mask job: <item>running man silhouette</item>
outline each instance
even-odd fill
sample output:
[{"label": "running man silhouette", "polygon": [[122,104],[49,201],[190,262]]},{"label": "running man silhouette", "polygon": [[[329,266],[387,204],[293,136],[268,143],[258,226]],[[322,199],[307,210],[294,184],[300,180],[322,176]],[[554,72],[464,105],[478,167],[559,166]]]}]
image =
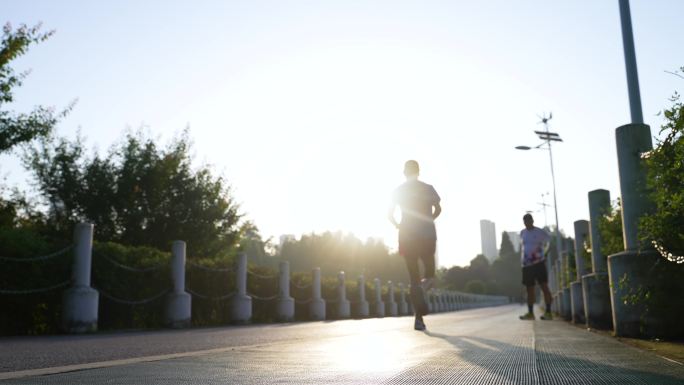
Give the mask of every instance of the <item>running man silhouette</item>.
[{"label": "running man silhouette", "polygon": [[552,298],[548,285],[548,279],[547,270],[545,264],[545,256],[549,246],[550,235],[546,231],[534,226],[534,221],[532,215],[528,213],[523,216],[523,220],[525,227],[520,234],[522,242],[521,252],[522,274],[522,283],[526,286],[527,292],[527,298],[528,312],[520,317],[521,320],[534,320],[533,304],[536,300],[535,295],[535,281],[539,284],[543,292],[546,306],[546,311],[540,318],[543,320],[552,320],[551,308]]},{"label": "running man silhouette", "polygon": [[[424,293],[435,285],[435,276],[436,231],[434,221],[441,214],[440,198],[433,186],[418,180],[419,172],[419,164],[414,160],[407,160],[404,166],[404,174],[407,180],[394,190],[392,201],[388,213],[388,219],[398,229],[399,253],[404,257],[410,279],[410,296],[415,315],[414,330],[423,330],[427,329],[422,318],[429,312],[425,300]],[[397,222],[394,215],[397,204],[401,210],[401,223]],[[419,268],[419,259],[423,264],[425,277],[421,280]]]}]

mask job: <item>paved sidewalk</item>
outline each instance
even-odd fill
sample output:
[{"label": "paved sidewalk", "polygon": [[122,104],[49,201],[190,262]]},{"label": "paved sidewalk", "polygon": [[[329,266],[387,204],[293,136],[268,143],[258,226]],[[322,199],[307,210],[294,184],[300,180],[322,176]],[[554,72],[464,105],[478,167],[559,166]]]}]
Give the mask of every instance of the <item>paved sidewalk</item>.
[{"label": "paved sidewalk", "polygon": [[[190,330],[81,336],[0,339],[1,378],[24,376],[0,382],[9,384],[342,384],[684,384],[684,365],[623,344],[611,338],[588,332],[561,321],[521,321],[516,318],[525,309],[513,305],[440,314],[426,317],[428,332],[414,332],[411,317]],[[52,367],[45,372],[61,372],[42,376],[33,369]],[[7,357],[14,357],[13,364],[6,364]]]}]

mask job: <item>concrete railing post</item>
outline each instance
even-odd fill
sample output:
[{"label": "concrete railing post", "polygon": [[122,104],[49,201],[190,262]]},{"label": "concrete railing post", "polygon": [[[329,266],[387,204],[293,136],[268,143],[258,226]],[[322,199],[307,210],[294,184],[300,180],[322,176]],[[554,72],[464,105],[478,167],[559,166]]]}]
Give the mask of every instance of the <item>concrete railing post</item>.
[{"label": "concrete railing post", "polygon": [[562,264],[561,266],[563,287],[562,292],[562,310],[561,315],[565,320],[570,321],[572,316],[571,305],[571,298],[569,260],[568,252],[565,249],[562,253]]},{"label": "concrete railing post", "polygon": [[388,281],[387,286],[388,284],[388,310],[389,316],[397,316],[398,314],[398,306],[396,300],[395,302],[394,293],[394,285],[392,281]]},{"label": "concrete railing post", "polygon": [[555,312],[558,304],[557,284],[556,279],[555,265],[549,258],[548,262],[549,266],[549,278],[548,276],[549,284],[549,289],[551,293],[552,297],[552,308]]},{"label": "concrete railing post", "polygon": [[385,305],[382,299],[382,290],[381,283],[379,278],[374,278],[375,298],[375,317],[385,317]]},{"label": "concrete railing post", "polygon": [[610,299],[610,292],[608,278],[606,257],[601,250],[602,241],[599,229],[599,222],[603,215],[609,213],[611,209],[610,191],[599,189],[588,192],[590,220],[589,224],[590,228],[592,267],[592,272],[583,276],[582,279],[583,284],[585,316],[588,327],[593,328],[609,329],[612,328],[612,309]]},{"label": "concrete railing post", "polygon": [[582,276],[586,274],[585,263],[585,243],[589,234],[589,223],[585,220],[579,220],[574,222],[574,234],[575,262],[576,276],[571,278],[574,280],[571,284],[571,318],[573,323],[580,323],[584,324],[586,322],[585,317],[583,289],[582,286]]},{"label": "concrete railing post", "polygon": [[171,269],[173,285],[173,291],[167,296],[165,320],[165,324],[169,327],[174,328],[182,328],[191,326],[191,306],[192,298],[190,294],[185,291],[185,276],[186,254],[186,243],[183,241],[174,241],[172,244]]},{"label": "concrete railing post", "polygon": [[80,223],[75,226],[74,233],[74,255],[72,269],[72,286],[63,292],[62,315],[62,329],[68,333],[78,333],[93,332],[97,330],[99,293],[90,287],[91,277],[93,231],[94,225],[86,223]]},{"label": "concrete railing post", "polygon": [[350,307],[350,301],[346,299],[346,291],[345,274],[342,270],[338,275],[337,301],[337,317],[341,319],[349,318],[351,314]]},{"label": "concrete railing post", "polygon": [[282,322],[288,322],[294,320],[295,306],[295,301],[290,295],[290,279],[289,262],[285,261],[281,261],[280,264],[279,287],[279,296],[277,300],[277,319]]},{"label": "concrete railing post", "polygon": [[405,315],[409,314],[409,312],[406,300],[406,295],[403,283],[400,282],[398,285],[400,294],[399,297],[399,304],[398,309],[399,315]]},{"label": "concrete railing post", "polygon": [[639,245],[638,233],[639,219],[651,210],[652,206],[646,190],[646,174],[641,156],[652,149],[651,131],[648,125],[636,123],[622,126],[616,129],[616,142],[620,182],[624,251],[608,257],[608,268],[611,291],[611,299],[614,331],[617,336],[638,336],[649,333],[647,329],[657,321],[652,320],[649,325],[644,325],[643,316],[645,309],[643,303],[634,304],[623,301],[623,297],[640,287],[647,287],[659,284],[649,272],[655,263],[660,258],[650,245]]},{"label": "concrete railing post", "polygon": [[247,323],[251,320],[252,314],[252,298],[247,295],[247,257],[245,253],[240,253],[237,258],[236,283],[236,292],[233,296],[231,302],[231,322],[236,323]]},{"label": "concrete railing post", "polygon": [[365,277],[361,274],[358,279],[358,292],[359,296],[358,303],[358,315],[361,319],[369,316],[369,304],[366,299],[365,292]]},{"label": "concrete railing post", "polygon": [[310,305],[310,309],[309,315],[312,320],[326,320],[326,305],[325,301],[321,296],[321,275],[320,268],[317,267],[312,270],[312,299]]}]

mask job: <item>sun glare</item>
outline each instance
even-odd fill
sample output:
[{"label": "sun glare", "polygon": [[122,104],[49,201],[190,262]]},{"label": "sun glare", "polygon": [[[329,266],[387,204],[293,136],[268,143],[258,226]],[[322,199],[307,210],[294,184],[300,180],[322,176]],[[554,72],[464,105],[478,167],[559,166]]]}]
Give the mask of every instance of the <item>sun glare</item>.
[{"label": "sun glare", "polygon": [[342,337],[326,340],[314,349],[325,352],[325,361],[330,361],[340,370],[352,373],[388,373],[395,372],[397,368],[405,359],[405,353],[410,350],[410,343],[403,333],[397,331],[388,333],[375,333],[363,332]]}]

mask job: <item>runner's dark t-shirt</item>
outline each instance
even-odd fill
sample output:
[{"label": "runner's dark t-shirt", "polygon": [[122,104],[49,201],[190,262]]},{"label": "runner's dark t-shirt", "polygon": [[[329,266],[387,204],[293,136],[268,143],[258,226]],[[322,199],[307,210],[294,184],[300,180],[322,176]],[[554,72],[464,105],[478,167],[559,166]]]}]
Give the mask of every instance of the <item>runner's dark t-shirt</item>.
[{"label": "runner's dark t-shirt", "polygon": [[436,239],[436,232],[434,223],[432,207],[440,202],[440,198],[433,186],[417,180],[409,180],[404,183],[395,189],[393,196],[393,202],[401,207],[402,217],[399,227],[399,239],[411,238]]}]

